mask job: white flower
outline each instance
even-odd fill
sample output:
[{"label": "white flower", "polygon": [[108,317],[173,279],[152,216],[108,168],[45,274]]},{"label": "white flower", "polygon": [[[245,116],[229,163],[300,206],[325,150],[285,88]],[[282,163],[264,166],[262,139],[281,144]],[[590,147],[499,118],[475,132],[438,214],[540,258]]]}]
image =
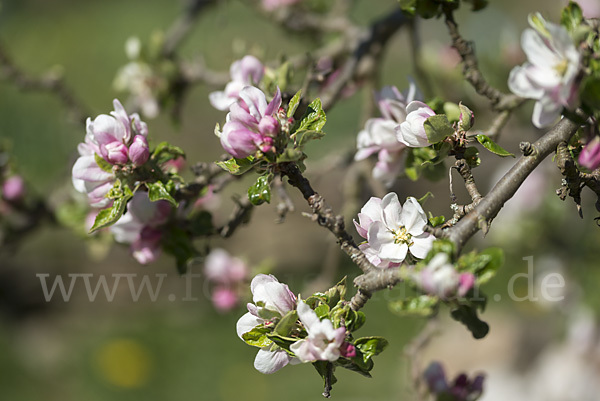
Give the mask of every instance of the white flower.
[{"label": "white flower", "polygon": [[397,140],[405,145],[409,147],[426,147],[430,145],[424,127],[424,123],[426,119],[437,114],[426,104],[419,101],[412,101],[406,108],[407,115],[406,120],[399,125],[396,129]]},{"label": "white flower", "polygon": [[[296,297],[289,289],[287,285],[281,283],[272,275],[259,274],[255,276],[251,283],[251,288],[254,304],[249,303],[247,306],[249,312],[242,316],[238,321],[236,327],[238,336],[242,339],[244,334],[250,331],[255,327],[265,323],[267,321],[259,315],[264,315],[263,310],[283,316],[295,308],[296,301]],[[259,349],[253,365],[260,372],[266,374],[270,374],[282,368],[288,364],[297,362],[284,351],[280,349],[276,351],[272,351],[269,346]]]},{"label": "white flower", "polygon": [[239,94],[244,87],[256,85],[260,82],[264,74],[264,67],[260,61],[254,56],[248,55],[239,60],[233,62],[230,67],[230,72],[231,80],[226,86],[224,91],[217,91],[209,93],[209,100],[212,106],[221,111],[227,111],[239,98]]},{"label": "white flower", "polygon": [[447,298],[456,295],[463,296],[471,289],[475,282],[475,276],[471,273],[458,273],[454,267],[449,261],[447,253],[439,253],[435,255],[424,269],[414,274],[413,279],[416,285],[428,294],[436,295],[442,298]]},{"label": "white flower", "polygon": [[[418,258],[424,258],[431,249],[435,237],[424,231],[427,222],[427,218],[418,201],[414,197],[409,197],[402,208],[395,193],[389,193],[382,199],[380,205],[375,202],[371,205],[373,209],[370,213],[372,221],[368,226],[367,239],[372,252],[383,262],[400,263],[405,259],[408,252]],[[364,229],[364,224],[360,227]]]},{"label": "white flower", "polygon": [[328,319],[320,320],[314,311],[303,301],[299,300],[297,308],[298,315],[308,334],[307,339],[300,340],[292,344],[289,349],[303,362],[313,362],[319,360],[334,362],[340,357],[340,347],[344,341],[346,332],[344,326],[334,330],[332,322]]},{"label": "white flower", "polygon": [[508,82],[509,87],[512,92],[522,97],[536,99],[532,120],[533,124],[540,129],[551,124],[561,115],[563,107],[573,107],[577,98],[576,93],[577,89],[576,80],[580,66],[580,56],[566,28],[546,21],[537,13],[529,18],[530,25],[535,29],[526,29],[522,34],[521,45],[529,61],[512,69]]}]

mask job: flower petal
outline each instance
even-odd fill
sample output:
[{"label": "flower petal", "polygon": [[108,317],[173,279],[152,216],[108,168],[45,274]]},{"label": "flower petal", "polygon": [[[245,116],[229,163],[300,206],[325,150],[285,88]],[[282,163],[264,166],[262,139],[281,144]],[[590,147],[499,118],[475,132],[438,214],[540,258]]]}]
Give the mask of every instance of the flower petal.
[{"label": "flower petal", "polygon": [[265,321],[257,317],[248,312],[241,317],[237,322],[236,327],[237,334],[242,340],[242,335],[250,331],[255,327],[263,323]]},{"label": "flower petal", "polygon": [[414,236],[422,234],[424,232],[424,228],[427,223],[427,216],[418,202],[415,197],[408,197],[403,206],[399,219],[400,225],[405,227],[410,234]]},{"label": "flower petal", "polygon": [[260,372],[264,374],[271,374],[284,367],[290,362],[290,358],[285,351],[281,350],[277,351],[269,351],[265,349],[260,349],[258,352],[254,362],[254,367]]},{"label": "flower petal", "polygon": [[410,253],[416,257],[420,259],[425,258],[433,246],[433,243],[436,239],[432,234],[428,233],[423,233],[418,236],[413,236],[412,241],[413,239],[413,245],[409,247]]},{"label": "flower petal", "polygon": [[389,229],[394,230],[399,228],[404,225],[401,219],[402,209],[396,193],[391,192],[384,196],[381,202],[381,207],[383,211],[383,220],[385,224]]}]

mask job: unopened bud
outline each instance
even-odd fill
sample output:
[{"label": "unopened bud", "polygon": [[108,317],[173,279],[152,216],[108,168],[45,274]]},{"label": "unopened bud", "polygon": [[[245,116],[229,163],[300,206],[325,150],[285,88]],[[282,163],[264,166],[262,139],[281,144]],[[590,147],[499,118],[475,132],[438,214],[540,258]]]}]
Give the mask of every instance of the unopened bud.
[{"label": "unopened bud", "polygon": [[147,141],[145,137],[141,135],[135,135],[133,142],[129,149],[129,157],[135,166],[139,166],[145,164],[149,157],[149,146]]}]

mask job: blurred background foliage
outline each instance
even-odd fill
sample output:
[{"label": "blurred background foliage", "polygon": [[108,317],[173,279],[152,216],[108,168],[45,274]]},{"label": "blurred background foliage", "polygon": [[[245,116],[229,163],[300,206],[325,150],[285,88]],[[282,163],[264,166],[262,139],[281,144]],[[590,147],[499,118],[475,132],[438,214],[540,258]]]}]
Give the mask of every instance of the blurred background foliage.
[{"label": "blurred background foliage", "polygon": [[[186,281],[177,275],[172,260],[164,257],[151,266],[138,266],[124,247],[114,246],[108,250],[57,226],[40,227],[21,247],[0,252],[0,387],[3,400],[238,400],[320,400],[321,382],[310,365],[288,367],[272,376],[263,376],[252,368],[255,351],[236,338],[234,325],[245,309],[223,315],[214,311],[202,279],[193,281],[195,301],[184,301]],[[478,248],[494,245],[505,247],[507,260],[500,274],[484,290],[491,298],[483,318],[493,327],[487,339],[475,342],[459,324],[443,319],[442,336],[436,339],[430,356],[440,360],[454,373],[462,369],[470,372],[518,364],[523,369],[530,367],[546,345],[564,338],[572,312],[584,302],[597,315],[600,305],[597,247],[600,237],[591,196],[584,205],[584,221],[569,201],[563,203],[552,193],[560,184],[559,172],[547,161],[498,217],[485,241],[473,241]],[[90,108],[93,116],[111,111],[111,100],[117,96],[111,86],[117,69],[127,62],[124,50],[125,39],[135,35],[146,41],[156,30],[166,30],[182,9],[182,1],[152,0],[2,0],[0,14],[0,40],[18,65],[30,74],[39,75],[51,69],[64,74],[67,83]],[[49,195],[71,190],[70,171],[76,156],[76,145],[84,139],[84,127],[69,120],[61,104],[51,94],[19,92],[10,82],[0,82],[0,138],[10,143],[19,168],[33,191]],[[250,225],[241,229],[230,242],[213,242],[256,266],[266,266],[297,294],[314,284],[326,261],[332,237],[299,214],[307,209],[301,198],[293,194],[298,211],[278,226],[274,206],[260,206]],[[203,55],[210,68],[227,71],[231,62],[250,51],[265,61],[312,50],[311,36],[291,35],[254,10],[244,1],[225,1],[203,13],[181,51],[182,58]],[[333,397],[346,400],[385,400],[410,398],[408,364],[402,349],[423,324],[422,319],[393,316],[386,302],[402,297],[402,287],[378,294],[366,306],[367,322],[360,335],[384,335],[392,344],[378,359],[371,380],[356,377],[350,372],[339,372]],[[539,11],[555,22],[564,2],[556,0],[492,1],[487,9],[475,15],[463,9],[457,16],[464,37],[474,39],[482,67],[492,83],[505,89],[509,69],[525,60],[518,43],[529,12]],[[166,140],[185,149],[190,162],[216,160],[222,151],[212,132],[216,121],[224,122],[224,114],[211,108],[207,95],[215,89],[200,85],[190,90],[178,126],[165,115],[148,121],[152,140]],[[340,172],[319,171],[331,155],[352,147],[361,125],[361,105],[371,91],[361,90],[357,95],[341,102],[328,114],[327,137],[307,149],[309,173],[315,187],[338,211],[342,208]],[[423,66],[431,76],[434,91],[452,102],[461,100],[476,112],[476,129],[487,129],[486,103],[463,84],[442,22],[435,19],[421,22]],[[101,295],[90,303],[82,285],[77,285],[70,303],[56,298],[45,303],[37,273],[54,275],[132,273],[147,275],[156,283],[155,274],[168,274],[156,303],[145,294],[135,303],[125,283],[119,287],[112,303]],[[565,302],[554,303],[509,301],[506,288],[512,275],[528,271],[525,257],[533,254],[536,273],[559,272],[566,278]],[[406,88],[412,69],[408,33],[403,29],[388,46],[380,84]],[[436,183],[399,181],[394,188],[401,198],[435,193],[424,209],[450,217],[447,177]],[[504,130],[501,145],[517,154],[519,141],[535,139],[539,135],[529,122],[532,104],[527,104]],[[396,6],[393,0],[356,0],[352,18],[364,25]],[[505,161],[484,153],[482,166],[473,173],[483,189],[492,185]],[[243,183],[224,193],[221,220],[228,216],[231,192],[244,192]],[[347,273],[352,279],[358,272],[344,259],[331,283]],[[525,280],[516,280],[518,295],[528,291]]]}]

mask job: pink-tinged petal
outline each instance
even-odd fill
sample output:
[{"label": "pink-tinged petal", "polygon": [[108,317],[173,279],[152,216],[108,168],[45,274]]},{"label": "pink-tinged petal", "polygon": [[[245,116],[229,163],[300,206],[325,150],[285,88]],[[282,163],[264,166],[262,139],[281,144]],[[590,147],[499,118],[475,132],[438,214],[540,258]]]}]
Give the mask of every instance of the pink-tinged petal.
[{"label": "pink-tinged petal", "polygon": [[229,121],[224,125],[220,140],[223,147],[226,151],[235,157],[242,158],[249,156],[257,151],[256,141],[255,141],[257,134],[249,130],[241,123],[234,121]]},{"label": "pink-tinged petal", "polygon": [[[311,333],[321,322],[316,314],[304,301],[300,300],[298,303],[297,308],[298,316],[310,336]],[[330,324],[332,322],[328,321]]]},{"label": "pink-tinged petal", "polygon": [[381,259],[396,263],[402,262],[406,257],[408,250],[408,245],[404,243],[397,244],[388,242],[382,245],[379,251],[379,255]]},{"label": "pink-tinged petal", "polygon": [[255,304],[251,303],[247,303],[247,309],[249,313],[258,318],[259,317],[259,313],[258,315],[259,310],[257,306]]},{"label": "pink-tinged petal", "polygon": [[368,261],[375,266],[384,268],[388,267],[389,263],[390,262],[384,261],[383,261],[379,258],[378,254],[368,243],[364,243],[359,245],[359,249],[364,253]]},{"label": "pink-tinged petal", "polygon": [[286,366],[290,362],[290,358],[285,351],[281,351],[283,350],[273,352],[265,349],[260,349],[255,359],[254,363],[254,367],[260,372],[264,374],[271,374]]},{"label": "pink-tinged petal", "polygon": [[213,107],[219,110],[224,111],[229,110],[230,106],[236,102],[236,97],[231,97],[224,91],[216,91],[209,94],[209,101]]},{"label": "pink-tinged petal", "polygon": [[110,114],[115,117],[115,119],[121,123],[124,129],[124,135],[121,139],[124,143],[128,143],[130,139],[131,133],[131,122],[124,108],[118,99],[114,99],[113,102],[114,111]]},{"label": "pink-tinged petal", "polygon": [[126,135],[125,128],[121,122],[116,120],[114,117],[107,115],[98,115],[91,124],[91,130],[92,130],[95,142],[100,146],[102,146],[112,142],[118,141],[123,143]]},{"label": "pink-tinged petal", "polygon": [[104,199],[113,186],[113,181],[108,181],[110,182],[105,182],[101,183],[93,182],[94,183],[89,182],[87,183],[86,190],[90,199]]},{"label": "pink-tinged petal", "polygon": [[247,105],[249,114],[253,116],[257,122],[264,116],[267,108],[267,104],[265,96],[263,92],[259,89],[255,87],[251,86],[247,86],[241,90],[239,96],[245,103]]},{"label": "pink-tinged petal", "polygon": [[534,125],[538,128],[543,128],[553,124],[557,120],[561,114],[563,107],[562,105],[553,103],[551,99],[547,98],[542,98],[535,103],[532,117],[532,121]]},{"label": "pink-tinged petal", "polygon": [[5,200],[14,202],[19,200],[23,198],[25,194],[26,188],[23,178],[17,175],[15,175],[6,179],[2,184],[2,190],[1,195]]},{"label": "pink-tinged petal", "polygon": [[113,164],[125,164],[129,161],[128,154],[128,149],[123,143],[119,142],[112,142],[100,147],[102,155],[109,163]]},{"label": "pink-tinged petal", "polygon": [[401,219],[402,207],[399,202],[397,194],[393,192],[386,194],[382,200],[381,205],[383,212],[383,220],[385,224],[389,229],[394,230],[399,228],[404,225]]},{"label": "pink-tinged petal", "polygon": [[413,245],[409,249],[411,254],[420,259],[425,258],[433,246],[433,243],[436,239],[432,234],[428,233],[422,233],[421,235],[412,237]]},{"label": "pink-tinged petal", "polygon": [[394,244],[394,236],[392,232],[387,228],[383,222],[377,221],[372,223],[368,230],[368,244],[372,247],[374,251],[379,252],[382,246],[389,243]]},{"label": "pink-tinged petal", "polygon": [[430,116],[435,115],[435,114],[431,108],[425,103],[420,101],[412,101],[407,105],[406,110],[407,114],[409,114],[415,111],[420,111],[418,110],[423,109],[422,112],[424,112],[428,114],[430,114]]},{"label": "pink-tinged petal", "polygon": [[464,297],[470,289],[474,287],[475,281],[475,276],[471,273],[462,273],[459,277],[459,282],[458,293],[459,297]]},{"label": "pink-tinged petal", "polygon": [[88,156],[82,156],[77,159],[73,167],[72,172],[73,177],[79,179],[87,181],[93,181],[100,182],[110,180],[114,178],[113,174],[106,172],[100,168],[97,164],[93,155]]},{"label": "pink-tinged petal", "polygon": [[509,75],[508,85],[510,90],[515,94],[522,97],[529,98],[538,99],[543,96],[544,92],[543,89],[533,85],[531,81],[529,80],[527,70],[531,66],[526,63],[522,66],[517,66],[512,69]]},{"label": "pink-tinged petal", "polygon": [[556,53],[549,48],[544,38],[542,38],[538,32],[532,29],[526,29],[523,33],[521,39],[521,46],[528,59],[533,65],[540,66],[554,65],[558,64],[560,60]]},{"label": "pink-tinged petal", "polygon": [[[143,120],[142,122],[141,118],[138,113],[134,113],[129,116],[131,123],[137,134],[137,135],[141,135],[144,137],[146,137],[148,133],[148,129],[147,125]],[[150,115],[153,113],[149,113],[145,111],[144,110],[144,114],[149,116],[150,117],[154,117]]]},{"label": "pink-tinged petal", "polygon": [[583,148],[579,155],[578,160],[579,164],[585,167],[590,170],[596,170],[600,165],[600,137],[594,136],[592,140],[587,143]]},{"label": "pink-tinged petal", "polygon": [[383,221],[383,212],[382,208],[381,199],[376,197],[371,197],[365,204],[361,209],[359,216],[359,220],[362,222],[363,221],[361,217],[365,218],[365,223],[369,222],[366,218],[370,219],[370,221]]},{"label": "pink-tinged petal", "polygon": [[125,243],[130,244],[134,242],[138,239],[143,228],[143,224],[136,220],[134,216],[130,213],[125,213],[120,219],[109,228],[114,237],[115,241],[121,243]]},{"label": "pink-tinged petal", "polygon": [[250,331],[255,327],[263,323],[265,321],[257,317],[248,312],[239,319],[236,324],[236,329],[238,337],[242,340],[242,335]]},{"label": "pink-tinged petal", "polygon": [[146,265],[156,261],[162,252],[160,246],[153,241],[147,241],[140,239],[132,244],[131,249],[132,255],[136,260],[139,264]]},{"label": "pink-tinged petal", "polygon": [[129,157],[135,166],[140,166],[144,164],[149,158],[149,146],[147,141],[145,137],[141,135],[135,135],[133,142],[129,149]]},{"label": "pink-tinged petal", "polygon": [[366,239],[367,238],[368,230],[367,231],[368,225],[365,225],[364,229],[360,224],[355,221],[357,220],[353,220],[353,222],[358,233],[361,237]]},{"label": "pink-tinged petal", "polygon": [[282,102],[281,93],[281,92],[278,86],[275,94],[272,100],[268,105],[262,114],[264,116],[271,116],[275,114],[276,114],[280,107]]},{"label": "pink-tinged petal", "polygon": [[255,116],[251,114],[247,108],[246,103],[238,102],[234,103],[230,106],[230,111],[227,116],[227,121],[237,122],[245,125],[246,127],[258,130],[258,125],[260,120],[260,116]]},{"label": "pink-tinged petal", "polygon": [[372,147],[363,148],[358,150],[354,157],[354,161],[359,161],[363,160],[367,158],[373,154],[379,151],[379,147],[377,146],[370,146]]},{"label": "pink-tinged petal", "polygon": [[268,283],[273,283],[271,282],[279,283],[279,282],[276,277],[273,276],[273,275],[259,274],[255,276],[251,282],[251,291],[254,295],[255,290],[260,286],[264,285]]},{"label": "pink-tinged petal", "polygon": [[264,74],[264,66],[257,58],[251,55],[246,55],[240,60],[233,63],[230,68],[230,72],[232,80],[241,82],[247,85],[257,85]]},{"label": "pink-tinged petal", "polygon": [[391,187],[402,169],[404,165],[403,151],[390,153],[383,150],[379,152],[379,158],[372,171],[373,178],[382,182],[388,187]]},{"label": "pink-tinged petal", "polygon": [[290,292],[286,284],[271,282],[273,283],[267,283],[256,287],[253,293],[253,301],[256,303],[260,301],[264,302],[266,308],[279,312],[282,316],[295,308],[295,300],[290,296]]},{"label": "pink-tinged petal", "polygon": [[311,343],[307,340],[303,339],[296,342],[290,345],[290,349],[296,356],[301,362],[309,362],[317,360],[314,350]]},{"label": "pink-tinged petal", "polygon": [[211,298],[213,304],[218,311],[222,312],[226,312],[231,310],[236,307],[239,299],[238,295],[232,289],[225,287],[217,287],[213,292]]},{"label": "pink-tinged petal", "polygon": [[404,205],[399,218],[399,224],[405,227],[408,233],[415,236],[424,233],[424,228],[428,221],[425,213],[418,202],[415,197],[408,197]]}]

